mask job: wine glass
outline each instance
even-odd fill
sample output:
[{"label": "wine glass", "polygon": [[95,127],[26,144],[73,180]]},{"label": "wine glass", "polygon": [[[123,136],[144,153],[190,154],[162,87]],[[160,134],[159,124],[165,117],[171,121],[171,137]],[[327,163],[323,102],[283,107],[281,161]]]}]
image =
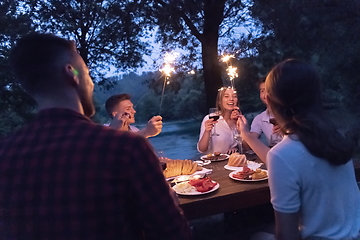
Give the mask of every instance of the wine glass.
[{"label": "wine glass", "polygon": [[[217,108],[210,108],[209,111],[209,119],[214,119],[212,120],[217,121],[219,119],[220,115],[220,113]],[[214,124],[214,131],[212,135],[213,136],[218,136],[220,135],[216,133],[216,129]]]},{"label": "wine glass", "polygon": [[233,131],[233,136],[237,143],[239,149],[239,153],[242,154],[243,154],[243,151],[242,138],[240,134],[240,133],[237,128],[234,128]]},{"label": "wine glass", "polygon": [[[275,133],[272,133],[270,136],[269,146],[270,148],[274,146],[282,140],[282,138],[279,134]],[[269,122],[275,126],[277,125],[277,122],[275,118],[271,118],[270,117]]]}]

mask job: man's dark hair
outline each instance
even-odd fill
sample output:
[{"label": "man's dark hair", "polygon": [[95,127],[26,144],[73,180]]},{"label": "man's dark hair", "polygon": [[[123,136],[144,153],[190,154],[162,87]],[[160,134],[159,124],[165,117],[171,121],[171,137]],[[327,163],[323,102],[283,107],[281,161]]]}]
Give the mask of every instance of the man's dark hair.
[{"label": "man's dark hair", "polygon": [[266,77],[262,77],[260,78],[259,79],[257,85],[259,88],[261,84],[264,83],[265,83]]},{"label": "man's dark hair", "polygon": [[107,112],[111,118],[113,118],[112,113],[114,110],[115,106],[119,104],[121,102],[125,100],[130,100],[131,98],[129,94],[117,94],[119,95],[114,95],[108,98],[105,103],[105,107]]},{"label": "man's dark hair", "polygon": [[77,50],[73,41],[67,40],[56,36],[52,34],[36,33],[32,33],[17,41],[16,45],[12,49],[10,55],[10,65],[14,73],[17,80],[27,92],[31,93],[40,91],[54,85],[54,79],[60,71],[61,63],[66,55]]}]

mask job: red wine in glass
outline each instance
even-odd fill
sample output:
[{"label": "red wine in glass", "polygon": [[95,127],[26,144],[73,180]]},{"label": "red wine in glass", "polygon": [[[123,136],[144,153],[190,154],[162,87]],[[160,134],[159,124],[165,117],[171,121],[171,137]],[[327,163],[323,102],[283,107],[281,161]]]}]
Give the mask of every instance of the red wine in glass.
[{"label": "red wine in glass", "polygon": [[218,120],[220,116],[216,115],[218,116],[214,115],[213,116],[209,116],[209,118],[215,120],[213,121],[217,121]]},{"label": "red wine in glass", "polygon": [[[217,108],[210,108],[209,111],[209,119],[214,119],[212,120],[217,121],[219,118],[220,117],[220,113]],[[216,128],[214,124],[214,131],[212,135],[213,136],[218,136],[220,135],[216,133]]]}]

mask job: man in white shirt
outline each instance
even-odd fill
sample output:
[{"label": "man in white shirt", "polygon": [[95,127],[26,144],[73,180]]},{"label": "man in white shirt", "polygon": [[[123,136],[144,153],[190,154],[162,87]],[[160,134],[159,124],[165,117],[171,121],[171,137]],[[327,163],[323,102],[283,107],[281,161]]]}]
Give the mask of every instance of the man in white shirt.
[{"label": "man in white shirt", "polygon": [[145,128],[140,130],[134,126],[130,125],[135,123],[135,114],[136,112],[130,99],[131,99],[129,94],[120,94],[118,95],[114,95],[110,97],[106,100],[105,107],[108,113],[112,120],[109,126],[112,128],[119,130],[136,132],[142,135],[147,138],[152,137],[157,135],[161,132],[162,128],[162,117],[158,115],[151,118],[148,122]]},{"label": "man in white shirt", "polygon": [[266,139],[261,139],[266,145],[271,147],[275,145],[277,143],[281,141],[282,137],[280,134],[280,128],[275,124],[270,123],[270,119],[274,119],[273,115],[268,107],[266,96],[265,85],[265,77],[260,79],[259,89],[260,97],[261,101],[267,106],[266,110],[256,116],[252,122],[250,131],[255,137],[260,138],[263,134],[265,138]]}]

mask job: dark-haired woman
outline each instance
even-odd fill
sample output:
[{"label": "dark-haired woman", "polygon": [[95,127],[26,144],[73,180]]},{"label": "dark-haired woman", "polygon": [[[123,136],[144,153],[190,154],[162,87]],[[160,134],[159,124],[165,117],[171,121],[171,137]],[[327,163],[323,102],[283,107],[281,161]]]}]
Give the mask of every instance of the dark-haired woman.
[{"label": "dark-haired woman", "polygon": [[274,67],[268,75],[265,84],[268,103],[285,137],[282,141],[270,150],[253,139],[244,126],[246,122],[243,116],[238,122],[238,126],[241,130],[244,138],[250,146],[255,145],[256,151],[263,155],[267,152],[266,159],[269,175],[269,183],[271,194],[271,201],[275,211],[276,239],[280,240],[305,239],[359,239],[360,225],[360,194],[355,177],[352,160],[352,143],[330,123],[330,119],[326,117],[322,109],[320,81],[314,68],[307,63],[294,59],[290,59],[283,62]]}]

